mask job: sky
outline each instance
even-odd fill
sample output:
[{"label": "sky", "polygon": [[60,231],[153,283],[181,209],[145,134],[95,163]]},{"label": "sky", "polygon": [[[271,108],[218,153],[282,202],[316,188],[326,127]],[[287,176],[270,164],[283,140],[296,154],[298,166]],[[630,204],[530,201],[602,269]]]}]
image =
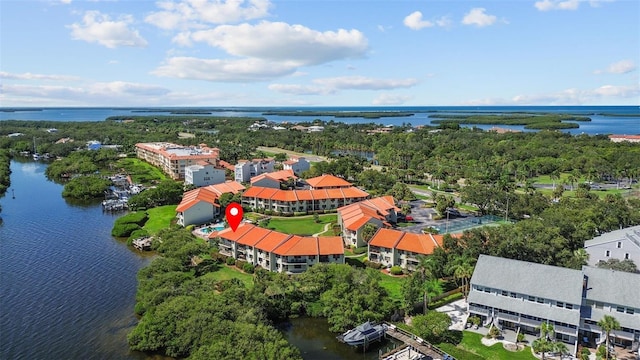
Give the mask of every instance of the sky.
[{"label": "sky", "polygon": [[640,105],[640,0],[442,0],[438,1],[378,0],[165,0],[157,1],[135,0],[0,0],[0,107],[93,106],[417,106]]}]

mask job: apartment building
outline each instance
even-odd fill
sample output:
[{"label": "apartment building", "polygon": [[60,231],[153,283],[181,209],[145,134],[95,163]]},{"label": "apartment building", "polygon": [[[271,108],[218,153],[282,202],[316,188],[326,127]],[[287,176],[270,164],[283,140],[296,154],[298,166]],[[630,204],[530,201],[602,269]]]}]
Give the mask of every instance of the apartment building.
[{"label": "apartment building", "polygon": [[153,142],[151,143],[140,143],[136,144],[136,151],[137,157],[151,164],[160,168],[174,180],[181,180],[185,178],[185,168],[192,165],[196,165],[200,161],[204,161],[216,165],[219,158],[219,148],[210,148],[205,144],[201,144],[197,146],[185,146],[164,142]]},{"label": "apartment building", "polygon": [[378,228],[383,227],[390,227],[397,222],[397,215],[401,209],[395,206],[395,201],[392,196],[385,196],[364,200],[353,204],[338,208],[338,224],[341,226],[343,239],[345,246],[350,246],[361,247],[367,245],[362,236],[363,230],[366,224],[370,224]]},{"label": "apartment building", "polygon": [[292,235],[282,233],[258,227],[252,224],[242,223],[235,231],[228,229],[211,233],[208,239],[217,242],[220,253],[237,259],[246,261],[255,266],[259,266],[269,271],[293,274],[304,272],[312,266],[319,263],[333,263],[344,264],[344,250],[341,239],[339,236],[315,237]]},{"label": "apartment building", "polygon": [[203,161],[199,161],[197,164],[185,167],[185,184],[191,184],[197,187],[200,187],[217,184],[225,182],[225,175],[226,173],[224,168],[218,168],[213,164]]},{"label": "apartment building", "polygon": [[179,225],[184,226],[195,224],[201,224],[213,221],[222,215],[219,200],[221,195],[227,193],[236,194],[245,190],[244,186],[237,182],[229,181],[227,182],[198,188],[184,193],[182,200],[176,209],[177,216]]},{"label": "apartment building", "polygon": [[419,234],[411,233],[390,229],[380,228],[368,243],[368,255],[369,261],[379,263],[386,267],[399,266],[410,271],[415,271],[420,261],[418,257],[431,255],[437,247],[441,247],[443,243],[443,236],[431,234]]},{"label": "apartment building", "polygon": [[273,172],[275,163],[274,159],[268,158],[263,159],[239,160],[235,167],[235,181],[240,182],[249,182],[252,177],[265,173]]}]

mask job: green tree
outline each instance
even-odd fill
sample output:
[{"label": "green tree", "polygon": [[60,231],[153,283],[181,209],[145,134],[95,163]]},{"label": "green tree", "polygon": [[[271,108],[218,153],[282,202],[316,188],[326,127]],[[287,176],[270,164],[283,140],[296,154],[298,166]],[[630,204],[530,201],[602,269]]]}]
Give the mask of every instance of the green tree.
[{"label": "green tree", "polygon": [[431,279],[423,283],[424,295],[425,302],[424,303],[424,314],[427,314],[429,304],[433,298],[442,294],[443,292],[442,282],[438,279]]},{"label": "green tree", "polygon": [[630,259],[625,259],[621,260],[614,258],[612,258],[605,261],[601,260],[595,265],[600,268],[633,273],[637,273],[638,271],[637,265]]},{"label": "green tree", "polygon": [[610,351],[609,353],[610,345],[610,335],[612,331],[621,329],[620,323],[618,321],[615,317],[608,315],[604,315],[602,319],[598,322],[598,326],[605,332],[606,348],[606,359],[608,360],[610,356]]},{"label": "green tree", "polygon": [[451,324],[451,318],[445,313],[434,311],[424,315],[417,315],[412,318],[412,327],[414,330],[416,335],[432,343],[439,343],[445,340],[446,335]]},{"label": "green tree", "polygon": [[378,229],[375,225],[368,223],[366,224],[365,224],[362,230],[362,238],[364,242],[368,243],[377,231]]}]

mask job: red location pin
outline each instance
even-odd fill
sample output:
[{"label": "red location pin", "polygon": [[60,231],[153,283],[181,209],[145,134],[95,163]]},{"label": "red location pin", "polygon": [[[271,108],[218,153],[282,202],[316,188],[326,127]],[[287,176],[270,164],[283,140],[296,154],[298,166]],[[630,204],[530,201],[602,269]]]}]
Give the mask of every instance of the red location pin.
[{"label": "red location pin", "polygon": [[243,218],[243,208],[237,203],[233,202],[228,204],[226,208],[226,219],[230,226],[234,233],[241,222]]}]

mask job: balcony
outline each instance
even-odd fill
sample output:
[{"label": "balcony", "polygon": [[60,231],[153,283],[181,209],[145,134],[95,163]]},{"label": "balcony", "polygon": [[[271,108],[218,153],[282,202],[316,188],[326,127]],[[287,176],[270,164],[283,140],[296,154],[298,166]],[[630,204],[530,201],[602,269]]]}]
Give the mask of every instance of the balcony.
[{"label": "balcony", "polygon": [[484,316],[488,316],[489,314],[489,309],[478,307],[480,306],[473,305],[469,305],[469,312],[474,312],[472,313],[480,314]]},{"label": "balcony", "polygon": [[627,332],[620,330],[615,330],[611,332],[611,335],[617,338],[619,338],[632,341],[634,340],[634,334],[629,332]]},{"label": "balcony", "polygon": [[305,258],[283,258],[282,260],[282,264],[305,264],[307,263],[307,259]]},{"label": "balcony", "polygon": [[219,253],[226,256],[232,256],[232,252],[231,252],[230,248],[221,248],[223,247],[219,248]]},{"label": "balcony", "polygon": [[539,325],[542,323],[540,320],[536,320],[525,318],[524,317],[520,319],[520,323],[526,325],[536,328],[535,327],[541,326]]},{"label": "balcony", "polygon": [[556,333],[560,333],[573,336],[577,336],[577,329],[574,329],[569,327],[558,325],[554,325],[554,329]]},{"label": "balcony", "polygon": [[516,323],[518,323],[520,319],[519,320],[519,316],[515,315],[508,314],[499,312],[497,315],[498,318],[504,320]]}]

